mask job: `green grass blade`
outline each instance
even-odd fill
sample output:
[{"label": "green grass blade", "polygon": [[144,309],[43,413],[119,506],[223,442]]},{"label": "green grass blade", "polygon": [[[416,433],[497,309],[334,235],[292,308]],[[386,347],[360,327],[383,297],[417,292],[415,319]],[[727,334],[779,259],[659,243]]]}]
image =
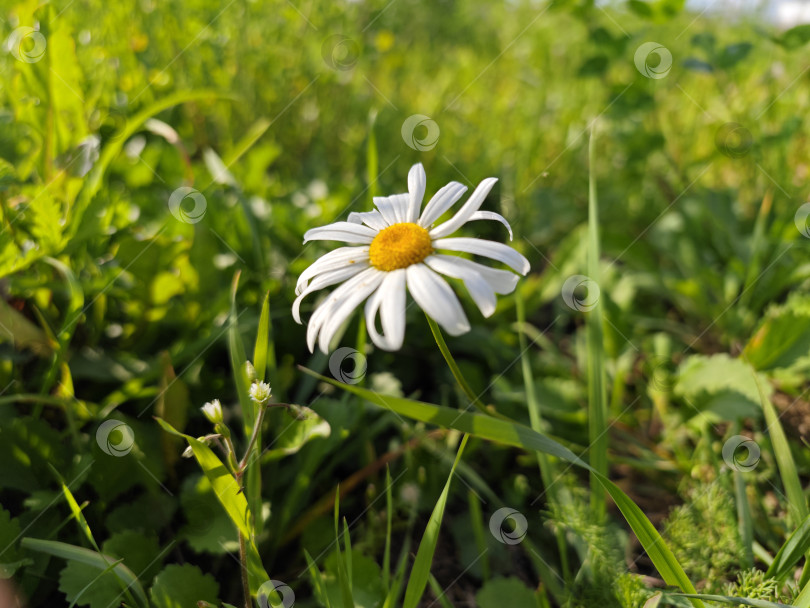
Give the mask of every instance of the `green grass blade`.
[{"label": "green grass blade", "polygon": [[247,376],[245,366],[247,359],[238,326],[238,316],[236,308],[236,294],[240,275],[238,271],[233,278],[231,293],[231,303],[228,333],[228,343],[232,372],[242,412],[245,437],[251,437],[256,417],[256,407],[249,396],[250,381]]},{"label": "green grass blade", "polygon": [[393,502],[391,486],[390,466],[386,466],[386,486],[385,490],[386,496],[386,535],[383,562],[383,586],[388,592],[390,583],[391,544],[393,517]]},{"label": "green grass blade", "polygon": [[793,524],[797,525],[806,519],[809,513],[806,499],[799,478],[795,462],[791,452],[789,443],[779,420],[779,416],[770,400],[765,394],[753,366],[752,371],[758,389],[768,431],[770,435],[779,471],[788,499],[788,508]]},{"label": "green grass blade", "polygon": [[437,543],[451,483],[456,467],[461,458],[469,435],[465,435],[462,440],[454,463],[449,474],[446,484],[435,506],[420,543],[405,593],[403,608],[416,608],[426,588]]},{"label": "green grass blade", "polygon": [[790,536],[779,550],[766,573],[766,577],[780,580],[784,580],[791,572],[796,563],[810,550],[810,517],[807,517],[802,523]]},{"label": "green grass blade", "polygon": [[[539,450],[596,473],[595,478],[611,496],[667,584],[676,586],[686,593],[696,593],[695,589],[675,557],[653,525],[636,504],[617,486],[606,477],[601,475],[565,446],[521,424],[474,413],[466,412],[399,397],[378,394],[367,389],[341,383],[306,369],[300,368],[306,373],[360,397],[374,404],[402,415],[427,423],[454,429],[492,441],[528,450]],[[703,608],[702,601],[694,598],[693,605]]]},{"label": "green grass blade", "polygon": [[[595,472],[607,477],[608,469],[607,453],[608,449],[608,408],[604,358],[602,305],[598,298],[595,305],[587,315],[587,365],[589,416],[589,461]],[[599,227],[599,218],[595,171],[595,129],[592,128],[589,143],[589,208],[588,231],[588,277],[599,286],[600,280],[599,262],[600,254]],[[591,479],[591,505],[598,521],[603,520],[606,512],[605,493],[592,472]]]},{"label": "green grass blade", "polygon": [[336,497],[334,503],[334,519],[335,541],[335,547],[337,554],[337,569],[338,581],[343,608],[354,608],[355,605],[348,573],[341,548],[339,526],[339,516],[340,492],[339,487],[336,490]]},{"label": "green grass blade", "polygon": [[270,350],[270,325],[269,302],[269,292],[267,292],[264,299],[261,310],[254,349],[253,363],[256,373],[257,378],[260,382],[265,380],[269,358],[268,357]]},{"label": "green grass blade", "polygon": [[[32,551],[44,553],[70,561],[76,561],[105,571],[115,559],[92,550],[56,541],[31,538],[22,538],[21,546]],[[124,583],[127,589],[132,589],[140,606],[148,607],[149,603],[143,588],[138,580],[137,576],[121,562],[112,569],[118,579]]]},{"label": "green grass blade", "polygon": [[326,592],[326,585],[322,574],[308,552],[304,548],[304,554],[308,568],[312,585],[318,597],[321,598],[325,605],[325,608],[331,608],[331,604],[327,593]]},{"label": "green grass blade", "polygon": [[428,581],[432,591],[437,599],[436,601],[440,604],[442,608],[454,608],[447,598],[445,594],[445,590],[441,586],[435,577],[431,573],[429,575]]},{"label": "green grass blade", "polygon": [[806,583],[803,587],[798,597],[794,600],[793,605],[798,608],[810,608],[810,583]]}]

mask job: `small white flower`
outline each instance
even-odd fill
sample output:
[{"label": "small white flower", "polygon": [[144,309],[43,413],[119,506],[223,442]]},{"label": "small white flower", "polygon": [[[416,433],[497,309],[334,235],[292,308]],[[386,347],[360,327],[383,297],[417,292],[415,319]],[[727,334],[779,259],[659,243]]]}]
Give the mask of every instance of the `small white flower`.
[{"label": "small white flower", "polygon": [[[335,240],[361,246],[339,248],[323,256],[302,273],[296,287],[297,297],[293,305],[293,317],[300,324],[300,305],[303,298],[315,291],[341,283],[316,310],[310,319],[307,334],[308,348],[313,351],[317,337],[320,349],[326,354],[334,336],[353,311],[365,301],[365,312],[368,332],[375,345],[386,350],[398,350],[404,341],[406,289],[421,308],[452,336],[469,332],[470,326],[458,299],[448,284],[440,275],[462,280],[483,315],[490,316],[496,308],[496,294],[512,293],[519,277],[509,271],[494,269],[458,256],[439,253],[439,250],[480,255],[504,263],[524,276],[529,270],[529,261],[514,249],[498,242],[466,237],[446,238],[471,220],[496,220],[505,225],[511,234],[509,223],[498,213],[478,210],[497,179],[485,178],[452,218],[435,227],[434,223],[459,200],[468,188],[460,183],[451,182],[439,190],[420,213],[426,186],[426,176],[422,164],[411,167],[408,178],[408,193],[374,198],[375,211],[350,213],[348,220],[309,230],[304,237],[304,242],[315,240]],[[377,330],[378,313],[383,333]]]},{"label": "small white flower", "polygon": [[223,422],[223,415],[221,403],[218,399],[215,399],[210,402],[205,403],[201,408],[202,411],[206,418],[213,424],[218,424]]},{"label": "small white flower", "polygon": [[266,382],[254,382],[249,389],[249,396],[254,402],[260,405],[265,405],[271,397],[271,387]]}]

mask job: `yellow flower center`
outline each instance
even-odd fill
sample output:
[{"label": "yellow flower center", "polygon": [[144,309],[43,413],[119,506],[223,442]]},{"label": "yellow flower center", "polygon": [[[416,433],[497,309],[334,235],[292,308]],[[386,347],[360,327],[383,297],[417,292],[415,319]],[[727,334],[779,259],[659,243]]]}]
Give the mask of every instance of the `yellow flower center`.
[{"label": "yellow flower center", "polygon": [[427,230],[414,223],[397,223],[380,231],[371,243],[369,252],[371,265],[382,271],[391,271],[407,267],[420,262],[432,253],[432,242]]}]

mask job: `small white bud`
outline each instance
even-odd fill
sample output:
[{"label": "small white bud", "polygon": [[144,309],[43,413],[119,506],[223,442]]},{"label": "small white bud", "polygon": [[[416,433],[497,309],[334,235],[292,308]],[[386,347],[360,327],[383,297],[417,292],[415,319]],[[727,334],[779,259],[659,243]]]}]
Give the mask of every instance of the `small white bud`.
[{"label": "small white bud", "polygon": [[207,419],[214,424],[218,424],[223,422],[223,415],[221,403],[218,399],[215,399],[210,402],[205,403],[201,408],[202,411]]}]

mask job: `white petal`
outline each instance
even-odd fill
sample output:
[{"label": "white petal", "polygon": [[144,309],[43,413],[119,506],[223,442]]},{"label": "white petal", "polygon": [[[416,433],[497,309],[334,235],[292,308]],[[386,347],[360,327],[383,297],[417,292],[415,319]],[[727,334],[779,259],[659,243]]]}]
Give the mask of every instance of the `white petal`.
[{"label": "white petal", "polygon": [[409,222],[408,217],[409,194],[405,193],[390,196],[389,199],[391,200],[395,214],[399,223]]},{"label": "white petal", "polygon": [[315,240],[334,240],[360,244],[369,244],[376,235],[378,231],[372,229],[366,226],[349,222],[343,221],[308,230],[304,236],[304,243]]},{"label": "white petal", "polygon": [[461,279],[481,312],[486,318],[494,313],[496,306],[496,299],[495,292],[481,274],[470,268],[457,263],[448,256],[428,256],[423,262],[437,272],[452,278]]},{"label": "white petal", "polygon": [[357,276],[363,279],[339,302],[334,305],[326,321],[320,331],[318,343],[321,350],[324,354],[328,354],[330,342],[345,321],[358,306],[377,289],[386,274],[372,267]]},{"label": "white petal", "polygon": [[300,305],[303,298],[313,292],[344,281],[358,274],[369,267],[367,263],[341,267],[318,275],[298,296],[293,303],[292,312],[295,321],[300,324]]},{"label": "white petal", "polygon": [[454,204],[456,203],[467,190],[466,186],[457,182],[450,182],[436,193],[431,199],[425,208],[419,221],[419,225],[427,229],[438,219]]},{"label": "white petal", "polygon": [[419,215],[426,187],[426,175],[422,163],[418,163],[410,169],[408,177],[409,199],[404,221],[414,223],[419,219]]},{"label": "white petal", "polygon": [[430,257],[445,259],[456,265],[464,266],[480,274],[489,284],[493,291],[497,294],[508,294],[513,292],[519,279],[519,275],[507,270],[495,269],[465,258],[443,254],[434,254]]},{"label": "white petal", "polygon": [[469,331],[470,326],[465,314],[457,298],[448,284],[437,274],[422,263],[407,267],[406,272],[408,290],[418,305],[434,320],[451,335],[456,336]]},{"label": "white petal", "polygon": [[470,217],[468,221],[483,220],[491,220],[498,221],[506,227],[509,233],[510,241],[513,240],[513,233],[509,222],[501,215],[497,213],[489,211],[477,211]]},{"label": "white petal", "polygon": [[334,310],[352,294],[361,283],[374,273],[380,273],[375,269],[369,268],[345,282],[329,294],[314,312],[308,323],[307,336],[307,344],[311,353],[314,349],[315,341],[322,327],[328,320],[331,316]]},{"label": "white petal", "polygon": [[395,195],[387,197],[374,197],[373,200],[374,204],[378,209],[386,223],[387,227],[400,222],[395,202],[399,196],[403,196],[407,197],[409,195],[405,194],[403,195]]},{"label": "white petal", "polygon": [[383,230],[387,225],[380,212],[376,210],[373,210],[368,212],[352,212],[349,214],[348,221],[352,223],[362,223],[375,230]]},{"label": "white petal", "polygon": [[435,240],[433,244],[434,248],[439,249],[469,253],[491,258],[504,263],[523,275],[527,274],[530,269],[529,261],[517,251],[506,245],[497,242],[474,238],[462,237]]},{"label": "white petal", "polygon": [[369,247],[341,247],[326,254],[317,260],[301,273],[298,279],[296,287],[296,295],[300,294],[306,287],[309,280],[319,274],[340,268],[344,266],[359,264],[363,262],[367,262],[369,258]]},{"label": "white petal", "polygon": [[468,221],[473,214],[477,211],[492,188],[497,181],[497,178],[485,178],[479,185],[467,201],[455,215],[449,220],[430,231],[431,238],[441,238],[453,233]]},{"label": "white petal", "polygon": [[[367,300],[365,308],[367,330],[374,344],[380,348],[391,351],[400,349],[404,340],[405,318],[405,289],[406,273],[405,268],[387,272],[378,290]],[[377,332],[376,319],[379,310],[384,336]]]}]

